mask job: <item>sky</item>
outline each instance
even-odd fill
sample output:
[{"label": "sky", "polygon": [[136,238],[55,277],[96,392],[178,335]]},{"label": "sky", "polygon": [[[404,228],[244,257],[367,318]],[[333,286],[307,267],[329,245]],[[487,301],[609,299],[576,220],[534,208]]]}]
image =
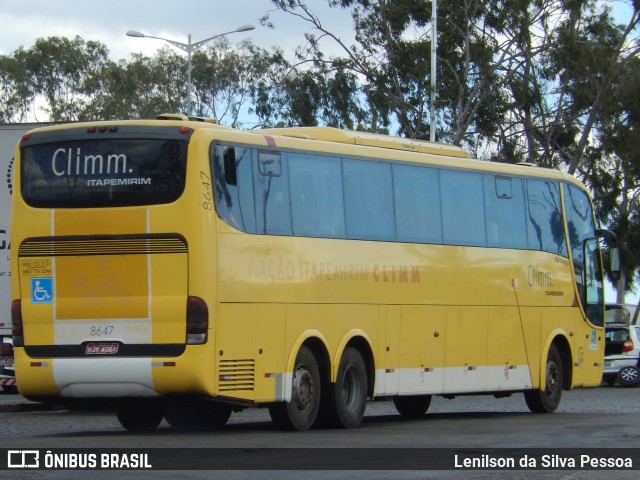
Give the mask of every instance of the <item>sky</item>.
[{"label": "sky", "polygon": [[[0,0],[0,55],[10,55],[21,46],[27,49],[33,45],[36,39],[57,36],[73,38],[78,35],[86,41],[90,40],[99,41],[105,44],[114,60],[129,59],[130,53],[137,52],[152,56],[156,50],[169,44],[159,40],[126,37],[127,30],[137,30],[145,34],[187,43],[189,33],[195,42],[232,30],[246,24],[252,24],[257,28],[253,31],[231,34],[228,38],[232,43],[248,38],[263,48],[280,47],[287,53],[293,53],[296,46],[304,43],[304,33],[310,29],[307,23],[291,15],[276,11],[270,0],[113,0],[101,2],[73,0]],[[323,22],[344,37],[352,36],[352,23],[349,11],[327,8],[325,0],[311,0],[310,3]],[[276,27],[272,30],[260,25],[260,18],[270,11],[274,11],[272,20]]]}]

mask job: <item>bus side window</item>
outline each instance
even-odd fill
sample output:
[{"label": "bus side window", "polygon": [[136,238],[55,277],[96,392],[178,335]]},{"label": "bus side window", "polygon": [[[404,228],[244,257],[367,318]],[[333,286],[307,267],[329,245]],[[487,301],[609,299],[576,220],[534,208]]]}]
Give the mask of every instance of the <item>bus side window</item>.
[{"label": "bus side window", "polygon": [[486,246],[485,210],[483,200],[484,190],[482,177],[479,173],[451,170],[440,170],[440,187],[444,243],[451,245],[463,245]]},{"label": "bus side window", "polygon": [[559,185],[552,181],[527,179],[528,221],[528,245],[530,249],[544,251],[567,257],[568,253],[566,244],[560,199]]},{"label": "bus side window", "polygon": [[286,160],[282,158],[281,152],[273,151],[258,150],[253,178],[255,203],[256,227],[258,233],[276,235],[292,235],[290,198],[289,189],[288,168]]},{"label": "bus side window", "polygon": [[213,145],[211,153],[211,167],[213,175],[213,179],[215,208],[220,218],[233,227],[245,232],[256,233],[252,172],[251,168],[252,150],[245,148],[220,145]]},{"label": "bus side window", "polygon": [[519,178],[503,177],[492,175],[484,175],[484,203],[486,220],[487,240],[487,246],[491,247],[512,248],[522,249],[527,247],[527,231],[525,210],[523,181]]}]

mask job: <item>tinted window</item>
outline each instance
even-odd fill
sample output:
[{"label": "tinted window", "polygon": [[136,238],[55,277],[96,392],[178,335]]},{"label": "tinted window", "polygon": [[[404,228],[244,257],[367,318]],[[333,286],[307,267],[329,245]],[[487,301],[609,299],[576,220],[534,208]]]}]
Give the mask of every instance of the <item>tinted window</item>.
[{"label": "tinted window", "polygon": [[252,171],[252,149],[226,146],[214,146],[213,166],[215,191],[215,204],[218,215],[232,226],[242,231],[256,233]]},{"label": "tinted window", "polygon": [[426,168],[414,166],[394,165],[393,169],[396,227],[398,241],[407,242],[442,243],[442,230],[440,210],[440,199],[439,176],[437,169]]},{"label": "tinted window", "polygon": [[395,227],[391,170],[391,165],[386,163],[352,160],[343,160],[345,206],[347,234],[349,238],[380,240],[395,240]]},{"label": "tinted window", "polygon": [[585,192],[572,185],[565,185],[564,197],[565,203],[565,211],[567,222],[567,226],[569,237],[569,244],[572,250],[573,260],[582,263],[584,260],[584,254],[583,243],[585,239],[595,236],[595,227],[590,202]]},{"label": "tinted window", "polygon": [[122,139],[104,140],[75,140],[26,146],[22,147],[21,178],[22,196],[30,206],[51,208],[70,207],[106,207],[168,203],[176,200],[184,190],[186,166],[187,142],[176,140]]},{"label": "tinted window", "polygon": [[288,172],[287,163],[283,160],[281,152],[257,150],[253,176],[254,184],[255,206],[257,233],[283,235],[292,235]]},{"label": "tinted window", "polygon": [[442,170],[440,174],[442,203],[442,216],[444,240],[445,244],[462,245],[471,245],[486,246],[486,241],[482,175],[474,173]]},{"label": "tinted window", "polygon": [[528,220],[528,240],[529,248],[554,253],[564,256],[568,256],[565,240],[564,230],[560,206],[560,198],[557,184],[549,181],[535,180],[527,180]]},{"label": "tinted window", "polygon": [[522,179],[489,175],[484,175],[484,199],[486,219],[487,245],[491,247],[516,248],[527,248],[527,235],[523,183]]},{"label": "tinted window", "polygon": [[328,157],[292,153],[288,155],[289,166],[292,224],[294,235],[332,237],[344,238],[345,234],[344,207],[341,162],[340,158]]}]

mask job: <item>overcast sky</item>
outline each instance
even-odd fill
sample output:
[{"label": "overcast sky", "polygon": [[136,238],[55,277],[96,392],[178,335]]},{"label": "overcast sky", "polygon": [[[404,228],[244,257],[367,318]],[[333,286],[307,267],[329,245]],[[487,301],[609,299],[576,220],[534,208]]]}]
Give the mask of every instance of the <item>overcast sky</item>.
[{"label": "overcast sky", "polygon": [[[105,44],[114,60],[128,59],[131,52],[140,52],[150,55],[167,43],[157,40],[126,37],[127,30],[138,30],[145,34],[187,43],[188,34],[192,34],[192,42],[196,42],[220,33],[226,32],[246,24],[253,24],[257,28],[253,31],[230,34],[229,39],[232,43],[248,37],[256,44],[268,50],[277,45],[288,54],[304,41],[304,34],[310,27],[299,18],[277,11],[271,16],[276,30],[260,26],[260,18],[274,8],[270,0],[111,0],[107,1],[65,0],[0,0],[0,54],[9,55],[21,46],[28,50],[38,38],[56,36],[73,37],[78,35],[85,40],[95,40]],[[310,3],[323,21],[343,37],[351,36],[352,23],[349,11],[328,8],[325,0],[311,0]]]}]

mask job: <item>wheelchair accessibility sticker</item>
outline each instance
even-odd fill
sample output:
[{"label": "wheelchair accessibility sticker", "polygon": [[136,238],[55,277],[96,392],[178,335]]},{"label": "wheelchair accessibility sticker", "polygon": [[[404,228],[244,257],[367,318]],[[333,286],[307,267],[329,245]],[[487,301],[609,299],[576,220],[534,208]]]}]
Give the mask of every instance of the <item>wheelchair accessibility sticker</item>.
[{"label": "wheelchair accessibility sticker", "polygon": [[53,281],[52,277],[41,277],[37,278],[31,278],[31,302],[35,304],[52,303],[53,301]]}]

